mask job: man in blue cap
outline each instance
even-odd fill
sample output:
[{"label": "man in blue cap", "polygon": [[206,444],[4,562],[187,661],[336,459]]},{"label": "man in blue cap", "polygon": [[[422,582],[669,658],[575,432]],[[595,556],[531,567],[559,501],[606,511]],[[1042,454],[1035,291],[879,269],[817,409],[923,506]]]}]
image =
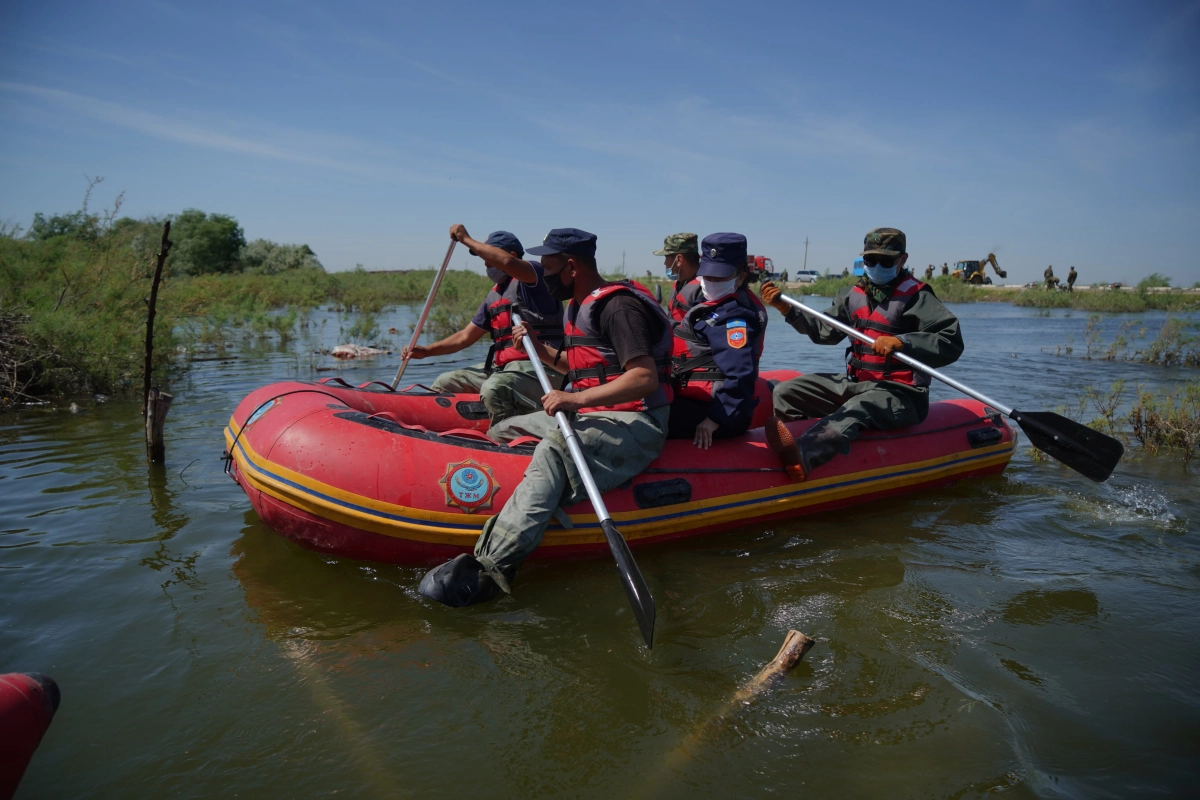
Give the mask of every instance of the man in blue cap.
[{"label": "man in blue cap", "polygon": [[528,252],[542,256],[545,281],[554,297],[571,301],[566,311],[561,349],[538,339],[527,326],[517,326],[512,333],[519,341],[529,332],[538,356],[548,366],[567,366],[570,391],[552,391],[541,398],[542,411],[515,417],[491,429],[488,435],[502,443],[527,435],[540,438],[523,479],[498,514],[486,522],[472,555],[464,554],[428,572],[419,585],[419,593],[450,606],[464,606],[488,600],[500,589],[507,593],[518,566],[538,545],[550,520],[560,508],[586,499],[586,490],[553,415],[558,411],[575,412],[573,425],[599,491],[611,489],[639,474],[660,452],[666,437],[672,390],[669,377],[672,336],[670,320],[646,287],[634,281],[607,282],[596,269],[596,235],[574,228],[552,229],[541,244]]},{"label": "man in blue cap", "polygon": [[747,277],[747,242],[743,235],[735,233],[716,233],[705,238],[701,245],[698,273],[702,294],[701,301],[691,307],[676,328],[673,367],[676,395],[671,407],[669,438],[690,438],[697,447],[708,450],[714,439],[741,435],[749,427],[757,402],[755,390],[767,321],[765,306],[743,286]]},{"label": "man in blue cap", "polygon": [[[562,304],[551,296],[543,279],[543,269],[539,261],[523,259],[524,249],[515,235],[506,231],[495,231],[484,244],[472,239],[463,225],[457,224],[450,227],[450,237],[466,245],[470,252],[484,261],[488,276],[495,284],[465,328],[437,342],[413,347],[410,355],[406,346],[401,354],[414,359],[456,353],[474,344],[486,333],[490,333],[493,343],[483,364],[442,373],[431,386],[436,392],[479,393],[493,426],[511,417],[540,409],[541,388],[528,357],[522,348],[515,346],[512,336],[511,310],[514,304],[519,305],[528,324],[552,343],[562,342]],[[561,386],[562,374],[550,368],[548,375],[553,385]]]}]

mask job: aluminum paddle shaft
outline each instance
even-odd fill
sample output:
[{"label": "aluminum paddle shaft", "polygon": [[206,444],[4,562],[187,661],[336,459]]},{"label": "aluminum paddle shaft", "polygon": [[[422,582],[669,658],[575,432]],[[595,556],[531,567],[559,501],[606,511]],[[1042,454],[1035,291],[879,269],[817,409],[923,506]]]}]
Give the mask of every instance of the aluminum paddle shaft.
[{"label": "aluminum paddle shaft", "polygon": [[412,350],[416,345],[423,327],[431,310],[432,304],[452,257],[457,241],[452,239],[441,267],[435,276],[423,308],[422,312],[416,325],[408,349],[408,353],[404,358],[391,384],[391,389],[396,390],[410,359]]},{"label": "aluminum paddle shaft", "polygon": [[[1012,416],[1013,409],[1002,404],[989,397],[978,392],[911,357],[901,353],[892,353],[890,357],[918,371],[928,375],[989,406],[1008,416]],[[873,339],[857,329],[827,315],[810,308],[789,296],[780,293],[779,297],[798,310],[822,321],[847,335],[869,344],[873,343]]]},{"label": "aluminum paddle shaft", "polygon": [[[633,609],[648,649],[652,648],[653,635],[656,613],[654,600],[625,540],[613,522],[590,470],[577,435],[565,412],[559,411],[554,416],[566,442],[573,461],[585,486],[588,497],[598,517],[607,542],[614,557],[628,599]],[[554,390],[530,338],[527,334],[521,341],[536,373],[543,392],[547,394]],[[522,325],[521,315],[514,309],[512,319],[514,325]]]},{"label": "aluminum paddle shaft", "polygon": [[[1052,412],[1023,412],[1004,405],[984,395],[903,353],[893,353],[890,357],[914,369],[938,380],[1000,412],[1014,420],[1029,437],[1034,446],[1087,477],[1096,481],[1106,481],[1123,456],[1124,446],[1117,440],[1085,425]],[[874,340],[857,329],[806,306],[793,298],[780,294],[780,298],[793,307],[829,325],[851,337],[871,344]]]}]

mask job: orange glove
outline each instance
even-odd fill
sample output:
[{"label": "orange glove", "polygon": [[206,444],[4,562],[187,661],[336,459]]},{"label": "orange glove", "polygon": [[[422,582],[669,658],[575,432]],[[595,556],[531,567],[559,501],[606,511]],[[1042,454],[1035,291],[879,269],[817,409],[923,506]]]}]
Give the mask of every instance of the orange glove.
[{"label": "orange glove", "polygon": [[786,315],[792,308],[780,297],[781,291],[769,280],[762,283],[760,294],[763,301],[777,310]]},{"label": "orange glove", "polygon": [[894,352],[902,351],[903,346],[903,342],[899,339],[893,336],[881,335],[874,340],[872,347],[873,352],[877,355],[884,357],[888,357]]}]

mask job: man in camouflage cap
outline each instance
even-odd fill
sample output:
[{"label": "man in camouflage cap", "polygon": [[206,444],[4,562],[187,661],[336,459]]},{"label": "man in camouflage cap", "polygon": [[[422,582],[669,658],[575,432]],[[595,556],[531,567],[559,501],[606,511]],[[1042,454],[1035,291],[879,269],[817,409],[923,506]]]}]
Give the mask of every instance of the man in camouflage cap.
[{"label": "man in camouflage cap", "polygon": [[676,325],[682,321],[687,312],[701,297],[701,286],[697,275],[700,261],[697,233],[674,233],[665,238],[663,248],[652,253],[665,257],[664,262],[668,277],[675,281],[668,309],[668,314]]},{"label": "man in camouflage cap", "polygon": [[[869,345],[855,340],[846,352],[846,374],[807,374],[780,384],[773,391],[774,414],[765,429],[768,444],[778,453],[792,480],[806,481],[813,471],[840,453],[848,454],[851,442],[866,428],[885,430],[919,424],[927,417],[929,377],[889,358],[899,351],[937,369],[957,361],[964,348],[957,318],[937,299],[931,288],[903,268],[908,259],[905,234],[895,228],[877,228],[866,234],[863,253],[864,274],[857,284],[840,291],[825,314],[864,332],[875,340]],[[817,344],[837,344],[847,337],[842,332],[795,309],[782,300],[779,289],[767,281],[761,289],[762,299],[785,315],[785,321]],[[797,440],[784,422],[820,417]]]}]

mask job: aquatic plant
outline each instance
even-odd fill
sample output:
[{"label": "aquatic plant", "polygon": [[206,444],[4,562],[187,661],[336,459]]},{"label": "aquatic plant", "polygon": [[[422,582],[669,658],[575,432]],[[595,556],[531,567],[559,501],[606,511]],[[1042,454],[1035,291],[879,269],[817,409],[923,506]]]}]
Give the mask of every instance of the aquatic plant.
[{"label": "aquatic plant", "polygon": [[1200,380],[1191,380],[1174,389],[1152,392],[1139,387],[1136,400],[1128,416],[1133,435],[1143,447],[1153,453],[1165,448],[1179,452],[1186,466],[1196,455],[1200,447]]}]

